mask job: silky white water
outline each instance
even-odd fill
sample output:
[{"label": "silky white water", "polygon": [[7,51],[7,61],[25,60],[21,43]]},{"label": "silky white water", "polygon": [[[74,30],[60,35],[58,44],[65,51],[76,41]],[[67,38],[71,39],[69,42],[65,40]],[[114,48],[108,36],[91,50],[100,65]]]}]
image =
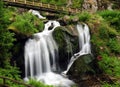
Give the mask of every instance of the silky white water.
[{"label": "silky white water", "polygon": [[33,14],[34,15],[35,15],[40,19],[46,19],[46,17],[42,17],[44,16],[40,15],[40,12],[36,10],[30,9],[29,12]]},{"label": "silky white water", "polygon": [[[58,48],[57,45],[52,36],[52,33],[56,27],[60,26],[59,22],[55,21],[50,21],[45,24],[45,26],[44,31],[39,33],[37,33],[33,35],[33,39],[30,39],[26,42],[25,47],[25,56],[24,54],[25,58],[25,80],[29,80],[29,78],[32,78],[37,80],[40,81],[44,82],[45,84],[52,85],[59,87],[69,87],[75,83],[70,80],[66,78],[59,74],[54,73],[53,71],[57,71],[57,70],[59,67],[56,61],[57,61]],[[53,27],[50,31],[49,28],[52,24]]]},{"label": "silky white water", "polygon": [[71,58],[67,68],[64,72],[61,73],[66,75],[72,65],[76,59],[78,59],[80,56],[88,54],[91,54],[90,39],[89,27],[85,24],[83,25],[81,24],[77,24],[77,29],[79,37],[79,47],[80,51],[79,52],[74,54]]}]

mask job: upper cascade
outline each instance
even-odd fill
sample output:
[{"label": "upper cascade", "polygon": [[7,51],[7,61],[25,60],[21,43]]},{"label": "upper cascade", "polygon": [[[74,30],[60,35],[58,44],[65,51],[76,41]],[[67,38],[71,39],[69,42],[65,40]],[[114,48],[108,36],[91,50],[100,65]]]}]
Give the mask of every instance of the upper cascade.
[{"label": "upper cascade", "polygon": [[30,9],[29,12],[29,13],[33,13],[31,14],[38,16],[39,19],[46,19],[46,17],[43,17],[42,14],[41,16],[39,11]]}]

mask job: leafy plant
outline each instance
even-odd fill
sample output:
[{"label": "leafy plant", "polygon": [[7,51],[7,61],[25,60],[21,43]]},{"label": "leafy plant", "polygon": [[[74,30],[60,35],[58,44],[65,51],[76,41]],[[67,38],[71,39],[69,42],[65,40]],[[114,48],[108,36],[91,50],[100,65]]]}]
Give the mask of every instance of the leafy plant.
[{"label": "leafy plant", "polygon": [[15,42],[15,38],[13,38],[14,34],[8,31],[7,28],[10,23],[9,19],[10,18],[6,17],[6,13],[9,12],[7,10],[3,8],[3,4],[0,0],[0,61],[1,59],[0,63],[0,67],[5,67],[6,63],[9,59],[11,55],[11,52],[9,51],[12,47],[13,45],[14,40]]},{"label": "leafy plant", "polygon": [[111,11],[107,10],[99,12],[99,15],[103,17],[108,23],[109,21],[110,26],[114,27],[117,31],[120,31],[120,26],[119,28],[120,24],[120,21],[119,23],[120,17],[120,12],[116,10]]},{"label": "leafy plant", "polygon": [[[7,68],[0,68],[0,76],[6,77],[11,79],[21,81],[22,83],[22,79],[20,79],[21,77],[20,76],[20,72],[18,68],[14,66],[15,67],[11,66],[10,65],[9,63],[6,67]],[[6,84],[11,86],[12,87],[25,87],[25,86],[15,83],[9,80],[6,80]],[[0,81],[1,85],[3,83],[1,78]]]},{"label": "leafy plant", "polygon": [[88,12],[84,12],[80,14],[78,14],[78,16],[80,21],[84,22],[88,21],[91,17],[91,16]]},{"label": "leafy plant", "polygon": [[111,57],[105,54],[103,54],[102,57],[102,59],[99,63],[100,68],[104,71],[102,72],[105,72],[107,74],[112,75],[110,76],[120,77],[120,69],[119,65],[120,67],[120,62],[118,58],[114,57]]},{"label": "leafy plant", "polygon": [[37,81],[32,79],[27,83],[35,87],[52,87],[54,86],[46,85],[44,84],[39,81]]},{"label": "leafy plant", "polygon": [[102,85],[102,87],[120,87],[120,84],[116,82],[117,83],[110,84],[106,82],[105,81]]},{"label": "leafy plant", "polygon": [[29,13],[25,13],[22,15],[17,15],[15,20],[11,25],[12,27],[16,27],[11,29],[15,31],[17,31],[17,32],[29,35],[31,35],[35,33],[43,30],[44,25],[42,21],[39,20],[41,19],[39,19],[33,15]]},{"label": "leafy plant", "polygon": [[110,49],[111,47],[111,51],[117,54],[119,54],[120,52],[120,45],[119,41],[116,40],[118,39],[112,38],[111,38],[108,43],[107,45],[108,45]]},{"label": "leafy plant", "polygon": [[66,0],[40,0],[41,2],[46,3],[52,4],[55,5],[62,6],[66,4]]},{"label": "leafy plant", "polygon": [[74,8],[80,8],[78,9],[82,8],[82,6],[84,2],[84,0],[74,0],[72,6]]}]

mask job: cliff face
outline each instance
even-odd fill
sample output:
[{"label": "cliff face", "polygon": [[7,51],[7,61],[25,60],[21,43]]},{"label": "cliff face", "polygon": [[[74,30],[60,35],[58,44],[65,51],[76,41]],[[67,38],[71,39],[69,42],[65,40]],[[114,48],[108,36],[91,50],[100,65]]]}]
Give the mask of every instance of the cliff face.
[{"label": "cliff face", "polygon": [[[113,9],[113,5],[115,5],[114,2],[113,2],[109,0],[84,0],[83,6],[82,9],[88,11],[92,12],[96,12],[98,10],[106,10],[104,9],[112,10]],[[117,5],[117,4],[116,3],[116,5]]]}]

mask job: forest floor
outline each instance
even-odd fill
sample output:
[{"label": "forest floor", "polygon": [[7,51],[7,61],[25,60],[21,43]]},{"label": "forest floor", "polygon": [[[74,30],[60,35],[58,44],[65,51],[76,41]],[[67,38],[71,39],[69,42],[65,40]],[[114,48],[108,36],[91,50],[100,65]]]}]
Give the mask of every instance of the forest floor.
[{"label": "forest floor", "polygon": [[77,76],[78,77],[71,77],[76,84],[77,82],[78,87],[102,87],[103,82],[104,83],[113,84],[116,80],[116,78],[111,77],[108,75],[104,74],[101,74],[97,75],[86,75],[81,78]]}]

